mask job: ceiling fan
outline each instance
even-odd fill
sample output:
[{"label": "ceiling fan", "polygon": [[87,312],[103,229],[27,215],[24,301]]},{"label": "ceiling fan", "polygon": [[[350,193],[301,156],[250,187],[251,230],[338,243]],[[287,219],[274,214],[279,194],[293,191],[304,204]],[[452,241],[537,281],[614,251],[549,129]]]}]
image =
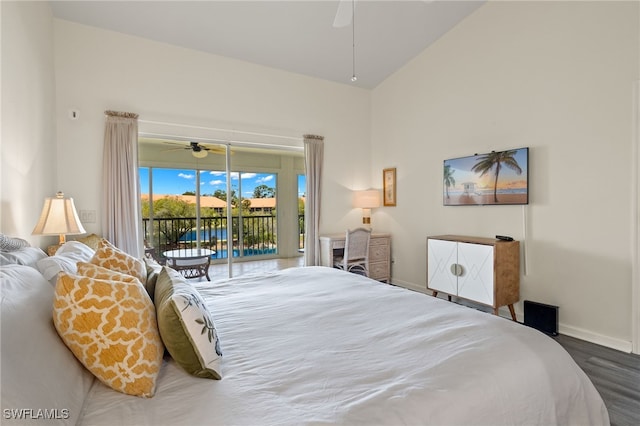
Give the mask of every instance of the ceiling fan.
[{"label": "ceiling fan", "polygon": [[201,144],[197,142],[191,141],[188,146],[184,146],[183,144],[171,142],[165,142],[163,143],[174,145],[180,145],[180,148],[176,148],[170,149],[163,151],[166,152],[180,150],[191,150],[194,157],[199,158],[205,158],[209,152],[216,154],[225,154],[225,149],[221,147],[207,145]]}]

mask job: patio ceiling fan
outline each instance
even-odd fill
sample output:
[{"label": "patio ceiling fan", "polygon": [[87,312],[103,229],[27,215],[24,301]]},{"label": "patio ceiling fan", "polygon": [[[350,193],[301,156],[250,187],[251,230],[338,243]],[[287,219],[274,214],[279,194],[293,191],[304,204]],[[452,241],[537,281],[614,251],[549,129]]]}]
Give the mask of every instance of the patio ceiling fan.
[{"label": "patio ceiling fan", "polygon": [[216,154],[224,154],[225,152],[224,148],[215,146],[201,144],[192,140],[187,147],[182,144],[173,142],[165,142],[163,143],[174,145],[180,145],[180,147],[166,150],[163,152],[167,152],[181,150],[191,150],[194,157],[199,158],[205,158],[209,152]]}]

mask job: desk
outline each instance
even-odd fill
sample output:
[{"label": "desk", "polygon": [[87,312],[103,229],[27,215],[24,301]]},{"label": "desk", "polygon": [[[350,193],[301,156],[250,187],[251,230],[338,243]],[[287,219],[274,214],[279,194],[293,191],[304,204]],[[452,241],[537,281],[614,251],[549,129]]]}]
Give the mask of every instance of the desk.
[{"label": "desk", "polygon": [[186,278],[197,278],[205,276],[209,282],[208,270],[210,263],[210,259],[216,252],[209,249],[177,249],[175,250],[167,251],[162,254],[167,258],[167,266],[168,266],[178,271]]},{"label": "desk", "polygon": [[[369,246],[369,274],[370,278],[381,281],[390,282],[391,274],[391,234],[380,234],[372,233]],[[346,240],[346,233],[340,234],[320,235],[320,248],[321,266],[333,267],[334,255],[338,253],[343,254]]]}]

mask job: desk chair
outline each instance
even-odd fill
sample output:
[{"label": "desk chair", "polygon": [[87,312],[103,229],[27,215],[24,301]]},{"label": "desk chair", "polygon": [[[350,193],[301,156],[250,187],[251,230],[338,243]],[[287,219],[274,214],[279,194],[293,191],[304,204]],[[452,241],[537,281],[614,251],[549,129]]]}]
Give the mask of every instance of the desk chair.
[{"label": "desk chair", "polygon": [[369,277],[369,246],[371,233],[371,229],[359,228],[352,230],[347,230],[346,235],[344,253],[343,257],[334,259],[334,267],[350,272],[357,273]]}]

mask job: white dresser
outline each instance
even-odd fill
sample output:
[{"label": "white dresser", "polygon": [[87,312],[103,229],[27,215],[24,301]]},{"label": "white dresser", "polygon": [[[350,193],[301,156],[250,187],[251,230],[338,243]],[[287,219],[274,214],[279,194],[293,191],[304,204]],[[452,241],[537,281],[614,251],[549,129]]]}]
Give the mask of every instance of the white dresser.
[{"label": "white dresser", "polygon": [[[369,246],[369,276],[373,279],[389,283],[391,278],[391,234],[382,234],[372,233]],[[320,236],[320,245],[321,265],[326,266],[333,267],[334,255],[337,252],[343,252],[345,247],[346,235],[344,233],[338,234],[324,235]]]}]

